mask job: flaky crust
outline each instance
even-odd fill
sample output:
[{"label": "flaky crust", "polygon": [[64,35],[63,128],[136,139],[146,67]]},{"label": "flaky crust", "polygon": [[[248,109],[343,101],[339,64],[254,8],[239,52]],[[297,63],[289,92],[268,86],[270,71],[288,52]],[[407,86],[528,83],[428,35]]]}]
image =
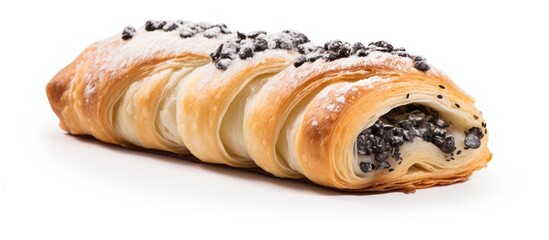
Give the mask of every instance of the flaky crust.
[{"label": "flaky crust", "polygon": [[[368,177],[359,176],[353,170],[354,159],[353,146],[357,135],[382,115],[395,107],[412,103],[419,103],[432,107],[441,112],[457,126],[464,129],[474,126],[481,126],[484,121],[482,114],[474,106],[474,100],[460,89],[444,75],[434,69],[426,73],[415,70],[410,60],[383,54],[368,58],[353,58],[331,62],[317,62],[297,68],[289,68],[277,75],[275,80],[268,83],[250,106],[249,115],[245,121],[247,125],[249,151],[258,164],[268,171],[280,177],[298,177],[302,174],[314,182],[335,188],[371,191],[383,191],[399,189],[409,191],[436,185],[443,185],[465,180],[476,170],[482,169],[492,157],[487,147],[488,136],[483,137],[481,148],[464,152],[461,162],[446,162],[437,149],[419,146],[414,149],[414,153],[404,157],[404,164],[391,173],[387,172]],[[281,141],[280,133],[284,127],[288,130],[288,120],[294,124],[290,139],[295,139],[284,158],[276,144]],[[419,161],[432,163],[432,169],[411,172],[407,171],[414,163]],[[260,102],[275,102],[266,106]],[[293,167],[287,163],[296,160]],[[443,95],[443,99],[437,98],[438,94]],[[446,87],[441,89],[439,85]]]},{"label": "flaky crust", "polygon": [[[61,128],[73,134],[89,134],[102,141],[127,146],[138,146],[148,148],[156,148],[169,151],[186,152],[185,146],[173,147],[161,142],[151,129],[155,127],[156,113],[151,110],[162,99],[158,97],[167,83],[166,78],[158,75],[166,74],[165,70],[175,72],[187,66],[197,67],[210,62],[209,53],[214,50],[218,45],[233,36],[222,36],[216,39],[196,38],[181,39],[176,32],[164,33],[148,32],[143,29],[138,29],[139,36],[127,42],[118,35],[93,44],[85,50],[69,65],[60,71],[48,84],[46,90],[52,108],[60,120]],[[123,99],[126,92],[131,85],[145,80],[147,78],[157,78],[149,83],[148,89],[135,95],[136,108],[142,110],[142,114],[136,113],[133,117],[135,126],[124,134],[121,129],[116,129],[116,109]]]},{"label": "flaky crust", "polygon": [[473,172],[486,166],[492,155],[487,147],[488,133],[484,137],[480,148],[464,151],[459,161],[445,161],[439,150],[419,141],[414,142],[403,152],[405,161],[393,171],[364,175],[357,171],[355,144],[357,135],[382,115],[395,107],[413,103],[429,106],[442,114],[459,130],[484,125],[483,114],[474,107],[474,100],[435,68],[423,73],[415,69],[412,60],[385,53],[375,52],[366,57],[351,57],[328,62],[321,59],[296,68],[292,64],[298,53],[294,51],[274,50],[257,54],[251,59],[235,61],[225,72],[216,68],[208,55],[221,43],[234,36],[228,35],[215,39],[197,38],[181,39],[170,33],[146,32],[140,28],[141,36],[126,42],[117,35],[92,45],[53,78],[47,86],[47,95],[53,110],[59,118],[61,128],[73,134],[91,135],[102,141],[129,147],[155,149],[181,154],[190,153],[202,161],[248,168],[258,166],[277,177],[306,178],[320,185],[352,191],[381,191],[396,190],[411,191],[436,185],[444,185],[466,180]]}]

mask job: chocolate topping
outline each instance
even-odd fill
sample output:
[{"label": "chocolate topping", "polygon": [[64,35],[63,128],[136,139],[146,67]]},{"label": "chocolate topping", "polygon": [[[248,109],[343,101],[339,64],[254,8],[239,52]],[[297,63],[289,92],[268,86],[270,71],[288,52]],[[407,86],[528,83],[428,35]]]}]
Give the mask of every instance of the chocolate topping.
[{"label": "chocolate topping", "polygon": [[148,20],[145,24],[145,30],[148,31],[153,31],[157,30],[162,29],[165,24],[166,26],[166,21],[160,21],[152,20]]},{"label": "chocolate topping", "polygon": [[[237,38],[226,42],[226,43],[221,44],[217,51],[210,54],[211,57],[218,69],[226,70],[232,61],[238,57],[243,60],[253,57],[255,53],[272,49],[294,50],[305,49],[303,45],[309,42],[307,36],[299,32],[291,30],[287,30],[276,34],[267,34],[263,31],[255,31],[248,34],[237,32]],[[219,63],[222,59],[224,63]]]},{"label": "chocolate topping", "polygon": [[122,33],[122,39],[124,40],[128,40],[132,38],[135,34],[136,31],[134,27],[130,26],[126,26],[128,27],[125,27]]},{"label": "chocolate topping", "polygon": [[[182,38],[190,38],[195,36],[201,32],[205,38],[215,38],[221,34],[230,34],[231,32],[225,24],[212,24],[204,22],[198,23],[187,21],[178,20],[174,22],[170,21],[166,21],[148,20],[145,24],[145,30],[149,32],[160,30],[165,32],[169,32],[179,30],[179,36]],[[135,33],[135,29],[132,28],[134,32],[124,30],[122,34],[122,39],[127,40],[132,38]]]},{"label": "chocolate topping", "polygon": [[[426,71],[430,70],[430,66],[426,63],[426,59],[420,56],[416,56],[406,52],[405,48],[394,48],[392,45],[385,41],[378,41],[369,43],[367,46],[359,42],[353,44],[339,40],[332,40],[325,43],[323,47],[311,47],[306,51],[300,51],[300,53],[305,54],[306,62],[313,62],[321,58],[328,62],[342,58],[346,58],[351,56],[364,57],[368,56],[372,52],[385,52],[402,57],[406,57],[412,59],[414,62],[414,67],[420,71]],[[302,58],[298,58],[294,66],[298,67],[305,63]]]},{"label": "chocolate topping", "polygon": [[[228,59],[233,60],[237,58],[232,55],[238,55],[241,59],[245,59],[253,57],[254,53],[272,49],[296,50],[305,56],[296,58],[293,66],[298,67],[307,62],[313,62],[322,58],[329,62],[342,58],[352,57],[350,56],[364,57],[368,56],[371,52],[385,52],[402,57],[406,57],[414,60],[414,67],[420,71],[429,71],[430,67],[425,58],[407,53],[405,48],[397,48],[385,41],[370,42],[367,46],[359,42],[353,44],[339,40],[332,40],[325,43],[323,47],[313,45],[305,34],[291,30],[286,30],[281,33],[272,35],[267,35],[266,31],[255,31],[245,34],[237,31],[237,39],[232,41],[239,45],[232,53],[225,57],[217,55],[217,52],[210,54],[214,62],[220,59]],[[231,32],[225,24],[196,23],[188,21],[176,20],[178,21],[148,20],[145,24],[145,30],[150,32],[160,30],[165,32],[178,31],[181,38],[190,38],[195,36],[200,33],[206,38],[215,38],[221,34],[230,34]],[[136,32],[134,28],[128,27],[122,32],[122,39],[127,40],[132,39]],[[215,64],[220,69],[225,69],[230,65],[230,61],[225,60],[223,64]],[[245,50],[240,51],[244,44],[246,46]]]}]

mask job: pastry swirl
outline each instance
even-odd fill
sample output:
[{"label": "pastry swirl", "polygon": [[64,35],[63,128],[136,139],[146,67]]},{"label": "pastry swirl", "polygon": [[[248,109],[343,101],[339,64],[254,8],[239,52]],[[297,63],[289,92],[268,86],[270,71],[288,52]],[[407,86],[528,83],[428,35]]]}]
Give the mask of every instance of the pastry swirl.
[{"label": "pastry swirl", "polygon": [[474,171],[485,167],[492,156],[487,146],[488,134],[482,114],[474,105],[474,100],[446,76],[428,63],[425,58],[411,54],[384,41],[353,44],[337,40],[327,42],[324,46],[315,46],[304,34],[291,30],[273,34],[257,31],[248,34],[231,32],[224,24],[197,23],[182,21],[151,21],[141,28],[126,27],[122,33],[91,45],[51,80],[46,89],[51,106],[59,118],[61,128],[72,134],[91,135],[102,141],[129,147],[138,147],[192,155],[205,162],[248,168],[258,167],[278,177],[293,178],[306,178],[318,184],[338,189],[363,191],[412,190],[438,185],[443,185],[466,180]]}]

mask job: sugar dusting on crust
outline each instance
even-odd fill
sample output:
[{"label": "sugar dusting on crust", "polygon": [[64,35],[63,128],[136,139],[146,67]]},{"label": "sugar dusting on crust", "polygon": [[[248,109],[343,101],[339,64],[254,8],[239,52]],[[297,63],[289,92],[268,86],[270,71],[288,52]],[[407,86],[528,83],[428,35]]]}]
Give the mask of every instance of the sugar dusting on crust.
[{"label": "sugar dusting on crust", "polygon": [[[256,66],[263,65],[268,61],[274,59],[285,60],[285,65],[291,65],[292,60],[298,54],[295,52],[290,50],[275,49],[261,52],[255,54],[253,58],[245,59],[236,59],[231,63],[231,67],[225,70],[217,69],[218,68],[212,69],[216,66],[209,67],[203,71],[217,71],[221,72],[225,76],[233,76],[241,73],[244,69]],[[208,83],[213,80],[212,78],[212,74],[207,75],[200,80],[199,85],[201,88],[207,86]]]},{"label": "sugar dusting on crust", "polygon": [[94,51],[90,50],[85,55],[88,66],[99,69],[99,71],[85,71],[84,75],[84,79],[86,86],[85,97],[89,98],[95,88],[91,84],[99,84],[106,79],[112,78],[126,71],[130,66],[153,58],[175,56],[184,52],[206,56],[221,43],[235,36],[234,34],[223,34],[216,38],[208,38],[198,35],[191,38],[181,38],[178,31],[146,31],[143,26],[142,28],[137,29],[135,36],[130,40],[124,40],[120,38],[119,34],[98,42],[93,45]]},{"label": "sugar dusting on crust", "polygon": [[390,81],[390,78],[382,78],[378,76],[371,76],[371,77],[354,82],[339,83],[334,85],[331,85],[323,90],[315,97],[321,101],[325,101],[329,104],[324,108],[331,112],[340,112],[346,104],[350,103],[355,98],[346,98],[346,94],[350,91],[357,92],[359,88],[370,88],[374,87],[377,83]]},{"label": "sugar dusting on crust", "polygon": [[84,92],[85,98],[86,103],[88,103],[91,95],[96,92],[96,87],[94,86],[92,81],[88,81],[86,84]]}]

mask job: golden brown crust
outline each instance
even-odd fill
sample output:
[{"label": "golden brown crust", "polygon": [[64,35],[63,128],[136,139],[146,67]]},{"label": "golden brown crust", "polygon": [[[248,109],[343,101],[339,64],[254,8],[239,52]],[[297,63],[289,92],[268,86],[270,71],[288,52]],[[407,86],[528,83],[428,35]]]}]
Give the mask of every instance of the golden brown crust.
[{"label": "golden brown crust", "polygon": [[74,75],[75,68],[73,63],[71,63],[56,74],[52,80],[47,84],[46,91],[50,105],[55,114],[57,115],[60,120],[60,126],[63,130],[68,131],[69,130],[64,122],[62,111],[65,105],[66,105],[65,100],[63,97],[66,92],[72,76]]},{"label": "golden brown crust", "polygon": [[[274,176],[290,178],[306,178],[320,185],[351,191],[381,191],[400,190],[408,192],[436,185],[444,185],[466,180],[473,172],[486,166],[492,155],[487,148],[488,134],[483,138],[481,148],[463,153],[461,161],[443,162],[441,155],[425,144],[418,143],[416,152],[407,156],[405,163],[393,172],[367,175],[357,172],[353,146],[359,132],[392,108],[412,103],[426,104],[447,116],[459,130],[483,124],[482,114],[474,107],[474,100],[443,74],[434,69],[426,72],[416,71],[411,60],[384,53],[373,54],[367,57],[351,57],[330,62],[320,60],[295,68],[291,64],[297,53],[290,51],[281,51],[276,54],[258,54],[252,59],[235,63],[226,71],[218,70],[210,61],[208,53],[224,40],[189,39],[179,45],[169,42],[168,46],[179,46],[176,50],[164,47],[142,54],[140,50],[150,46],[151,41],[142,41],[138,38],[125,42],[116,36],[90,46],[72,63],[59,72],[48,84],[46,90],[52,108],[60,120],[60,127],[72,134],[87,134],[108,143],[182,153],[188,150],[203,161],[241,167],[260,167]],[[143,33],[145,37],[158,38],[154,33]],[[203,48],[196,50],[198,44]]]},{"label": "golden brown crust", "polygon": [[[289,65],[296,54],[282,50],[278,54],[258,54],[246,62],[241,62],[241,66],[232,66],[229,70],[223,71],[216,69],[214,65],[209,65],[196,71],[186,79],[186,83],[180,93],[178,119],[178,126],[179,132],[187,146],[194,155],[204,161],[214,163],[221,163],[238,167],[254,167],[258,165],[246,156],[239,156],[224,147],[229,143],[223,143],[222,127],[224,121],[231,121],[234,119],[226,119],[229,108],[243,88],[262,76],[276,74]],[[224,136],[230,141],[239,141],[240,136]],[[236,124],[229,124],[228,128],[237,128]],[[239,117],[230,115],[232,118]],[[201,94],[193,94],[198,92]],[[202,136],[197,138],[194,136]]]},{"label": "golden brown crust", "polygon": [[[384,68],[385,72],[372,68],[372,64],[366,62],[361,67],[337,67],[338,70],[346,73],[363,72],[378,72],[373,76],[380,77],[381,81],[373,81],[366,85],[348,83],[354,86],[354,91],[348,91],[336,96],[332,96],[333,90],[326,99],[314,98],[305,111],[301,127],[297,135],[296,147],[303,173],[308,178],[320,184],[339,188],[372,191],[379,191],[401,189],[408,190],[436,185],[441,185],[464,180],[474,171],[484,167],[492,157],[486,146],[488,135],[483,139],[481,148],[474,151],[479,153],[458,167],[451,166],[446,169],[442,168],[434,172],[427,172],[409,175],[402,171],[398,175],[391,177],[394,173],[375,176],[367,180],[348,171],[343,171],[349,163],[342,158],[354,158],[348,154],[348,149],[341,146],[352,146],[359,132],[365,128],[364,123],[378,118],[384,110],[414,102],[426,104],[432,102],[440,102],[441,110],[449,109],[455,112],[459,111],[467,115],[469,123],[468,127],[475,126],[481,126],[483,121],[481,113],[474,106],[474,101],[459,89],[455,84],[442,74],[427,74],[411,69],[407,72],[395,67],[392,73],[390,67],[397,64],[388,64],[389,68]],[[307,77],[330,79],[331,72],[325,73],[320,71]],[[407,95],[425,95],[426,92],[429,97],[410,100]],[[338,96],[346,100],[345,104],[338,104],[334,99]],[[431,161],[445,161],[432,156]],[[443,94],[443,100],[436,97],[439,93]],[[327,106],[336,104],[335,111]],[[445,86],[444,91],[440,89],[439,85]],[[349,81],[349,79],[337,79],[341,81]],[[459,103],[460,108],[455,107],[455,103]],[[313,121],[318,123],[314,125],[308,123]],[[354,81],[358,81],[362,78],[355,78]]]}]

